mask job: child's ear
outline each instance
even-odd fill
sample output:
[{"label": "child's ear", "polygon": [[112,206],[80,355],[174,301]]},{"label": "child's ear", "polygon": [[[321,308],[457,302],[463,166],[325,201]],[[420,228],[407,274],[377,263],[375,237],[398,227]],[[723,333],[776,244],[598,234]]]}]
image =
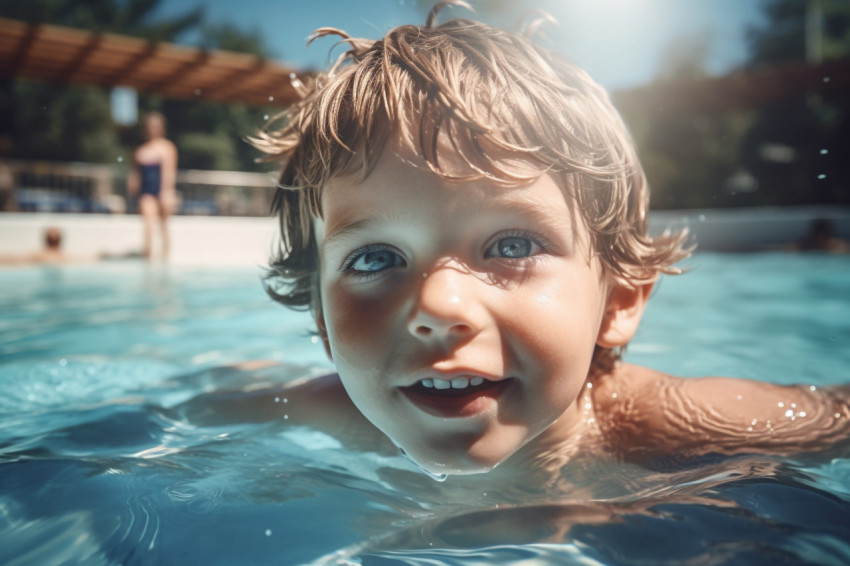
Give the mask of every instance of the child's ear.
[{"label": "child's ear", "polygon": [[609,296],[605,311],[596,342],[600,347],[611,348],[624,346],[632,339],[639,325],[654,282],[638,285],[631,288],[616,284]]}]

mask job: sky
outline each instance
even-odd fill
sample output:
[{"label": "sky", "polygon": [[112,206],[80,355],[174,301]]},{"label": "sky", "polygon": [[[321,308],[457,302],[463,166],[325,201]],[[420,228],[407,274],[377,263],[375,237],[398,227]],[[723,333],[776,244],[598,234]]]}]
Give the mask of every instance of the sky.
[{"label": "sky", "polygon": [[[611,90],[633,88],[650,82],[671,52],[684,52],[688,44],[701,43],[706,46],[705,67],[711,75],[722,75],[739,66],[747,57],[746,30],[763,22],[761,0],[508,0],[500,3],[509,7],[495,16],[485,8],[488,0],[472,1],[479,8],[477,16],[460,7],[448,7],[440,17],[470,17],[509,27],[530,8],[539,8],[554,16],[559,25],[544,28],[549,46],[584,68],[601,84]],[[318,27],[338,27],[355,37],[378,38],[391,28],[403,24],[425,22],[426,11],[414,0],[202,0],[162,0],[157,15],[173,16],[203,4],[206,23],[231,23],[243,30],[261,35],[273,58],[302,70],[325,68],[332,57],[333,39],[324,38],[305,50],[306,37]],[[191,44],[197,37],[187,36],[180,41]]]}]

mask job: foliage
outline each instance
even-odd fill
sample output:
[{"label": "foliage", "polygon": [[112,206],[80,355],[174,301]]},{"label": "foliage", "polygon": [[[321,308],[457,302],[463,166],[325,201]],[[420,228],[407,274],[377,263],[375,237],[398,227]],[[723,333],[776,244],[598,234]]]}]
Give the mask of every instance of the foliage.
[{"label": "foliage", "polygon": [[[762,190],[764,203],[772,204],[850,203],[848,146],[850,142],[850,102],[845,98],[827,97],[818,92],[811,92],[802,96],[785,98],[760,108],[751,128],[741,141],[741,161],[753,174]],[[749,35],[752,56],[750,67],[797,64],[807,61],[813,65],[830,59],[850,59],[850,4],[845,0],[773,0],[765,5],[766,25],[751,29]]]},{"label": "foliage", "polygon": [[2,0],[0,4],[0,16],[30,22],[40,22],[79,28],[102,32],[111,32],[140,37],[156,41],[172,41],[183,32],[197,27],[202,22],[203,10],[199,7],[170,20],[154,20],[153,15],[161,0],[128,0],[124,2],[116,0],[88,0],[81,2],[74,0]]},{"label": "foliage", "polygon": [[[0,100],[4,109],[0,117],[0,136],[6,140],[0,147],[12,157],[61,161],[107,162],[128,161],[134,147],[143,140],[140,127],[124,128],[111,122],[109,94],[105,89],[20,80],[0,80]],[[26,2],[0,0],[0,16],[137,36],[156,41],[174,41],[187,32],[199,32],[203,48],[247,52],[263,58],[267,48],[258,32],[245,32],[230,24],[213,26],[203,25],[203,10],[199,6],[168,20],[154,17],[161,0],[91,0],[87,2],[72,0],[30,0]],[[170,138],[178,145],[180,168],[257,170],[255,150],[241,140],[256,130],[271,109],[249,108],[242,105],[192,101],[164,100],[158,96],[142,93],[139,97],[140,112],[158,110],[166,116]]]},{"label": "foliage", "polygon": [[[750,113],[733,113],[697,110],[686,113],[658,111],[627,104],[621,99],[616,99],[635,140],[640,157],[652,189],[652,204],[654,208],[697,208],[749,204],[750,195],[733,181],[741,175],[737,142],[750,125],[751,117]],[[706,62],[710,42],[707,35],[678,40],[671,45],[650,88],[663,89],[682,81],[698,80],[707,77]]]},{"label": "foliage", "polygon": [[795,61],[819,59],[829,60],[850,57],[850,3],[845,0],[773,0],[765,4],[766,24],[752,28],[747,32],[751,51],[750,66],[764,66]]},{"label": "foliage", "polygon": [[[624,116],[632,131],[653,192],[653,206],[657,208],[683,208],[850,203],[849,179],[850,161],[850,103],[843,99],[828,99],[815,91],[798,97],[780,94],[774,102],[752,110],[722,109],[710,112],[698,109],[685,114],[674,114],[623,105]],[[806,56],[806,23],[813,3],[820,2],[824,58],[850,58],[850,3],[827,0],[771,0],[764,4],[766,23],[749,31],[751,54],[748,67],[755,68],[804,63]],[[660,89],[674,82],[697,80],[704,76],[708,42],[697,37],[671,45],[666,59],[650,87]]]}]

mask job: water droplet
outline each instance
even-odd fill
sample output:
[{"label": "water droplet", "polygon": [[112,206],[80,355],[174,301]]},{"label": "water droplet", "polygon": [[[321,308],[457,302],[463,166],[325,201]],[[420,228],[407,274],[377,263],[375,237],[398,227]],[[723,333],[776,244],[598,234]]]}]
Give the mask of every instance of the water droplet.
[{"label": "water droplet", "polygon": [[835,413],[834,416],[835,420],[836,419],[840,418],[840,413]]},{"label": "water droplet", "polygon": [[265,536],[269,537],[270,535],[271,537],[272,531],[270,529],[266,529],[265,532]]},{"label": "water droplet", "polygon": [[318,343],[318,337],[314,336],[312,337],[311,338],[311,342],[314,344]]},{"label": "water droplet", "polygon": [[288,398],[283,398],[283,402],[284,404],[288,403]]},{"label": "water droplet", "polygon": [[707,217],[703,214],[701,214],[698,216],[698,220],[701,222],[705,222],[706,218]]},{"label": "water droplet", "polygon": [[399,451],[401,456],[402,456],[417,467],[421,471],[427,475],[432,479],[438,482],[444,482],[447,478],[447,473],[440,474],[432,472],[427,469],[414,459],[408,455],[408,453],[400,446],[396,445]]},{"label": "water droplet", "polygon": [[592,383],[587,383],[586,386],[588,389],[592,389],[593,385]]},{"label": "water droplet", "polygon": [[828,153],[828,149],[821,149],[820,152],[821,155],[827,155]]},{"label": "water droplet", "polygon": [[816,177],[820,180],[822,180],[826,178],[827,177],[826,174],[820,174]]},{"label": "water droplet", "polygon": [[123,162],[123,158],[124,157],[120,156],[116,158],[119,163]]},{"label": "water droplet", "polygon": [[288,420],[289,416],[288,418],[288,414],[286,414],[283,416],[284,420]]},{"label": "water droplet", "polygon": [[274,401],[275,403],[279,403],[280,402],[280,398],[279,397],[275,397]]},{"label": "water droplet", "polygon": [[789,409],[783,414],[787,417],[793,417],[793,410]]},{"label": "water droplet", "polygon": [[289,77],[291,80],[295,80],[296,78],[296,74],[293,72],[292,71],[289,75]]},{"label": "water droplet", "polygon": [[801,411],[796,415],[800,417],[802,417],[800,418],[806,417],[807,413],[805,411]]},{"label": "water droplet", "polygon": [[67,360],[63,358],[59,360],[59,365],[63,367],[67,365]]},{"label": "water droplet", "polygon": [[812,385],[808,388],[813,392],[817,390],[815,389],[817,389],[815,385]]},{"label": "water droplet", "polygon": [[274,97],[273,96],[269,96],[269,100],[270,102],[274,101]]},{"label": "water droplet", "polygon": [[265,114],[264,116],[264,120],[268,120],[269,119],[269,115]]},{"label": "water droplet", "polygon": [[829,78],[831,77],[827,76],[823,78],[823,82],[825,83],[829,83],[831,79]]},{"label": "water droplet", "polygon": [[592,408],[592,404],[589,402],[588,401],[585,405],[585,408],[586,410],[590,410]]},{"label": "water droplet", "polygon": [[778,406],[779,408],[783,408],[784,406],[784,402],[778,402]]}]

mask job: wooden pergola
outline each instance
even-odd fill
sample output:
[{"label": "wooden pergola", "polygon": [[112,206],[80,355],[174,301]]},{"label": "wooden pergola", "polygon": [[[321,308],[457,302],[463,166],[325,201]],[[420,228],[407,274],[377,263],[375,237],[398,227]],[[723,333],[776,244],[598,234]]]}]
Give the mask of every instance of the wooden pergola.
[{"label": "wooden pergola", "polygon": [[[104,87],[127,86],[142,92],[156,93],[168,98],[197,99],[252,105],[286,106],[297,99],[291,77],[308,75],[282,63],[246,54],[206,50],[106,33],[100,33],[44,24],[34,24],[0,18],[0,77],[20,78]],[[773,101],[809,93],[821,95],[827,98],[850,96],[850,59],[815,65],[798,63],[750,71],[740,71],[725,76],[656,84],[613,93],[618,105],[668,115],[699,111],[753,108]]]},{"label": "wooden pergola", "polygon": [[108,87],[124,86],[148,93],[157,93],[167,98],[196,99],[251,105],[286,106],[297,98],[291,81],[297,70],[282,63],[246,54],[201,49],[107,33],[101,33],[51,25],[23,22],[0,18],[0,77],[19,78],[62,83]]}]

